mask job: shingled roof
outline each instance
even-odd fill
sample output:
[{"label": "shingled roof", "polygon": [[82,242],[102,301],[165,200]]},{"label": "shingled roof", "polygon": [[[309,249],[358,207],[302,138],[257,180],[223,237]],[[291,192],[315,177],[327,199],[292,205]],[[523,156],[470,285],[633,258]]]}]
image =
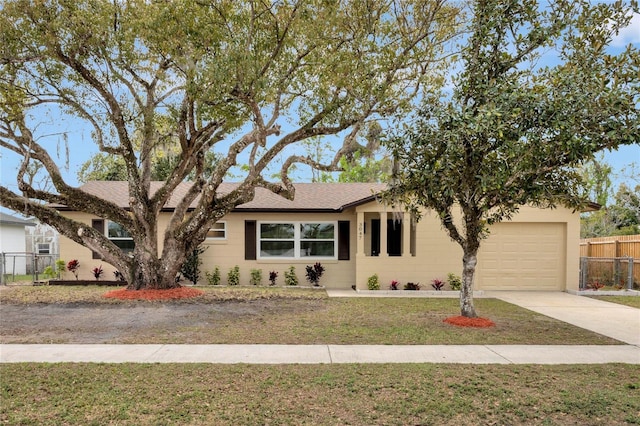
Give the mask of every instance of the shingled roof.
[{"label": "shingled roof", "polygon": [[[350,207],[365,203],[375,199],[375,195],[386,188],[386,184],[368,183],[298,183],[294,185],[296,190],[294,200],[290,201],[263,188],[257,188],[254,200],[237,207],[234,211],[293,211],[316,212],[338,212]],[[123,208],[128,208],[128,183],[124,181],[90,181],[80,187],[85,192],[110,201]],[[191,182],[183,182],[176,189],[173,195],[164,208],[169,211],[174,208],[191,186]],[[227,193],[233,190],[239,184],[229,183],[224,183],[218,188],[221,194]],[[162,184],[162,182],[151,182],[151,193],[155,192]],[[59,210],[66,210],[65,206],[59,206]]]}]

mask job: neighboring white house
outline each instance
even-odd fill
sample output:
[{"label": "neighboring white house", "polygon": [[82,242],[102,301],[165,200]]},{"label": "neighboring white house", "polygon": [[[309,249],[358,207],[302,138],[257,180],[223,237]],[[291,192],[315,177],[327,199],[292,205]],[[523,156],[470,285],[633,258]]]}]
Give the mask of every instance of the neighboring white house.
[{"label": "neighboring white house", "polygon": [[26,227],[36,227],[33,221],[19,218],[0,212],[0,253],[2,253],[2,262],[0,262],[3,274],[26,274],[27,269],[26,242]]}]

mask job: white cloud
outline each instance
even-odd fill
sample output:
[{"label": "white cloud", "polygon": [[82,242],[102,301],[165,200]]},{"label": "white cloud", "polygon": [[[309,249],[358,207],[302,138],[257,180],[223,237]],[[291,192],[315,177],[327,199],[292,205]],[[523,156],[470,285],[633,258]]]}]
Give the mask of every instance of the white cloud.
[{"label": "white cloud", "polygon": [[632,18],[628,26],[624,28],[613,38],[612,42],[612,46],[620,47],[625,46],[629,44],[636,44],[640,43],[640,14],[635,13]]}]

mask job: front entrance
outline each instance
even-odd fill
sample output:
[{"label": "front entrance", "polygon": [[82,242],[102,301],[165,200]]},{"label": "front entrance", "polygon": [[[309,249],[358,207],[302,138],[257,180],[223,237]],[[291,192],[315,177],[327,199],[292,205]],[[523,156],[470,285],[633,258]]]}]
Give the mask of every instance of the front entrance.
[{"label": "front entrance", "polygon": [[[398,221],[391,219],[387,219],[387,230],[386,234],[387,242],[387,251],[389,256],[402,256],[402,221]],[[372,219],[371,224],[372,228],[371,233],[371,256],[378,256],[380,253],[380,241],[381,235],[380,219]]]}]

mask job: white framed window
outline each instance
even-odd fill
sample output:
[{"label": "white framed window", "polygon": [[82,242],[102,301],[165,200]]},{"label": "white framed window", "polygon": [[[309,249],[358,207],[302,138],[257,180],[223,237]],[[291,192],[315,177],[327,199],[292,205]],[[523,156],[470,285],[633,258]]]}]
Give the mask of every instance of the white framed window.
[{"label": "white framed window", "polygon": [[307,258],[326,259],[337,259],[337,222],[259,222],[257,227],[258,259],[272,258],[293,259]]},{"label": "white framed window", "polygon": [[37,243],[37,253],[40,254],[51,254],[50,249],[50,243]]},{"label": "white framed window", "polygon": [[227,240],[227,229],[225,221],[220,221],[213,224],[209,230],[206,239],[209,240]]},{"label": "white framed window", "polygon": [[132,252],[134,248],[134,242],[132,238],[128,232],[119,224],[111,221],[107,221],[106,234],[107,238],[113,242],[117,246],[125,252]]}]

